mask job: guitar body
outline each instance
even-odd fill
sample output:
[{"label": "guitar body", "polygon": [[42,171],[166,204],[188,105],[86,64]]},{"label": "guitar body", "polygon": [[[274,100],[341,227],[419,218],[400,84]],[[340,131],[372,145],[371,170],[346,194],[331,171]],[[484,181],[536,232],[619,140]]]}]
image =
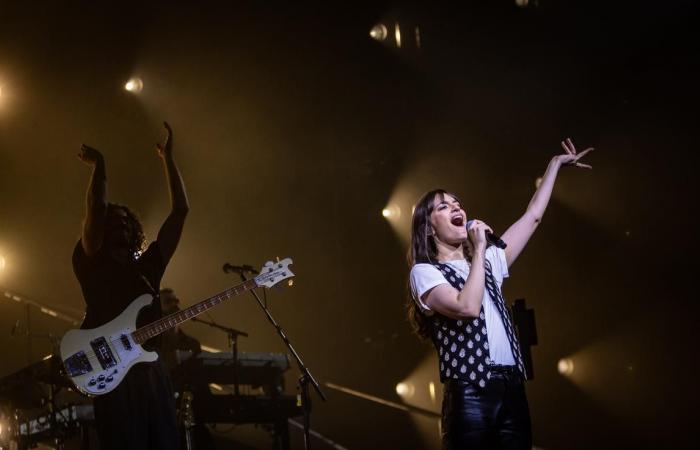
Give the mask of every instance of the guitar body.
[{"label": "guitar body", "polygon": [[140,310],[151,304],[153,297],[147,293],[135,299],[120,315],[111,321],[97,328],[85,330],[79,329],[68,331],[61,340],[60,351],[62,360],[67,374],[80,392],[92,396],[106,394],[118,386],[132,366],[141,362],[151,362],[158,359],[157,353],[146,350],[133,339],[132,332],[136,330],[136,321]]}]

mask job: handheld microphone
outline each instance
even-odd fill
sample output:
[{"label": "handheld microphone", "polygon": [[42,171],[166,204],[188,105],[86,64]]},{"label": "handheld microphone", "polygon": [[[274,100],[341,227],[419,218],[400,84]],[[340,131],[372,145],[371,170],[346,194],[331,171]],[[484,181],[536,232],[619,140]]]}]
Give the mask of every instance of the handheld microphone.
[{"label": "handheld microphone", "polygon": [[242,275],[246,273],[250,273],[256,275],[260,273],[250,265],[245,265],[239,266],[233,265],[227,262],[223,266],[222,268],[225,273],[236,273]]},{"label": "handheld microphone", "polygon": [[[488,243],[497,247],[501,249],[506,249],[507,245],[500,237],[488,231],[485,231],[486,238]],[[470,225],[475,221],[470,219],[466,224],[466,228],[469,229]]]}]

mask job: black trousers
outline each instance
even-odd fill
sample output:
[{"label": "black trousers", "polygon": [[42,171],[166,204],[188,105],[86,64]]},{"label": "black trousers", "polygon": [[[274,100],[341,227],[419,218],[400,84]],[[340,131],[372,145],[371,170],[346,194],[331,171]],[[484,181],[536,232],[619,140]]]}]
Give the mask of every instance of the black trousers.
[{"label": "black trousers", "polygon": [[487,450],[506,449],[531,450],[532,446],[531,425],[528,405],[525,393],[524,384],[517,373],[513,369],[505,371],[492,371],[492,377],[483,389],[468,382],[457,380],[446,380],[444,387],[442,430],[443,450]]}]

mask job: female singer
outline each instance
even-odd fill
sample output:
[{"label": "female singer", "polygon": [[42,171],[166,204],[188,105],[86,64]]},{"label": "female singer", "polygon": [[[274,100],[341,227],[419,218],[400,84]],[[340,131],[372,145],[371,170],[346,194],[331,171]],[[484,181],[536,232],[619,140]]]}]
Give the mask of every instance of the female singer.
[{"label": "female singer", "polygon": [[419,336],[432,340],[438,354],[440,379],[444,386],[442,429],[444,450],[481,449],[531,449],[532,443],[529,410],[524,388],[525,372],[517,336],[500,289],[509,268],[522,251],[540,222],[550,199],[557,174],[562,166],[592,168],[578,161],[593,149],[589,148],[578,154],[570,138],[561,143],[565,152],[552,158],[538,187],[525,212],[501,237],[506,249],[491,244],[494,240],[490,226],[479,220],[467,221],[467,214],[457,196],[442,189],[433,190],[424,194],[417,204],[413,214],[409,260],[411,297],[408,302],[409,318]]}]

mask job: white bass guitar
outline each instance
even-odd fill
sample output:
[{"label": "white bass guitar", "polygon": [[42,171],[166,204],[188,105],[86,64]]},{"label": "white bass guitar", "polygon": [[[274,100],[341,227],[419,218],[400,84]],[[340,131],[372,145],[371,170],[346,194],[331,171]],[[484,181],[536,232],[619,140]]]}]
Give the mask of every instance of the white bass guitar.
[{"label": "white bass guitar", "polygon": [[153,296],[149,294],[140,295],[121,314],[111,321],[95,329],[77,329],[68,331],[62,339],[60,346],[60,354],[68,376],[80,392],[90,396],[96,396],[106,394],[118,386],[131,367],[140,362],[151,362],[158,359],[157,353],[145,350],[141,345],[146,341],[180,324],[237,295],[258,287],[270,288],[281,281],[292,278],[294,274],[289,270],[292,260],[288,258],[276,262],[268,261],[262,268],[258,276],[180,311],[174,313],[139,328],[136,327],[137,317],[141,309],[151,304]]}]

